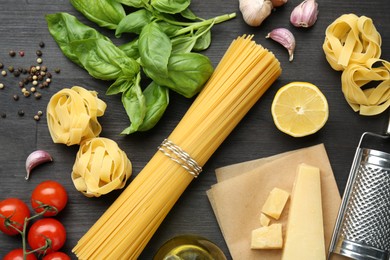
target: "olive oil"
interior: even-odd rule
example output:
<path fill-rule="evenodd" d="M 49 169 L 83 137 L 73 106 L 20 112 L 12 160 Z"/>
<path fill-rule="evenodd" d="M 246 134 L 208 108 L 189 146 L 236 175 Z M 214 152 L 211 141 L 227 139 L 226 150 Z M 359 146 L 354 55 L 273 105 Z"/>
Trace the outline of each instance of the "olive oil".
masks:
<path fill-rule="evenodd" d="M 212 242 L 204 238 L 199 236 L 189 235 L 181 235 L 173 238 L 166 242 L 159 250 L 155 256 L 153 260 L 226 260 L 226 258 L 222 251 Z"/>

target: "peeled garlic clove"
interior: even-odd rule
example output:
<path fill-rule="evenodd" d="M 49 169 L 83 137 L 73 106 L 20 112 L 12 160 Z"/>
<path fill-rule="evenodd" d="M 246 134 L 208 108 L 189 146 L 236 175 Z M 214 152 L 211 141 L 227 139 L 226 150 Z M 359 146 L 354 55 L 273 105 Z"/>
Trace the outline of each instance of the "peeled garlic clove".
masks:
<path fill-rule="evenodd" d="M 239 0 L 239 8 L 243 16 L 244 21 L 249 25 L 252 26 L 260 26 L 263 21 L 270 15 L 273 8 L 272 2 L 269 0 Z"/>
<path fill-rule="evenodd" d="M 299 27 L 311 27 L 316 22 L 318 14 L 318 3 L 314 0 L 304 0 L 304 1 L 294 8 L 292 12 L 290 17 L 290 21 L 294 26 Z"/>
<path fill-rule="evenodd" d="M 47 162 L 53 161 L 53 159 L 49 153 L 43 150 L 36 150 L 29 155 L 26 160 L 26 170 L 27 174 L 25 178 L 27 181 L 29 178 L 29 176 L 32 170 L 39 165 Z"/>
<path fill-rule="evenodd" d="M 279 43 L 287 49 L 289 54 L 289 59 L 290 63 L 292 61 L 294 56 L 294 52 L 296 44 L 294 35 L 287 29 L 283 28 L 279 28 L 272 30 L 266 37 L 266 38 L 270 38 Z"/>

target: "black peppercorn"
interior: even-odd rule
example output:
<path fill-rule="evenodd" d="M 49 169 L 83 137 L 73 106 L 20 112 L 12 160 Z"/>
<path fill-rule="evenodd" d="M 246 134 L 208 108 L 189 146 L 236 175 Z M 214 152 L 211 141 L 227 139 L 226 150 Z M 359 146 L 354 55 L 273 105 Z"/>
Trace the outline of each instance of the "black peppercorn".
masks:
<path fill-rule="evenodd" d="M 1 62 L 0 65 L 0 69 L 3 69 L 4 66 Z"/>
<path fill-rule="evenodd" d="M 55 71 L 56 73 L 60 73 L 60 69 L 58 68 L 56 68 Z"/>
<path fill-rule="evenodd" d="M 41 54 L 43 54 L 41 50 L 37 50 L 36 53 L 36 55 L 39 57 L 43 55 Z"/>
<path fill-rule="evenodd" d="M 18 110 L 18 115 L 20 116 L 24 116 L 24 111 L 22 110 Z"/>
<path fill-rule="evenodd" d="M 45 45 L 45 44 L 42 40 L 39 44 L 39 45 L 42 49 Z"/>
<path fill-rule="evenodd" d="M 9 53 L 10 56 L 13 57 L 16 55 L 16 52 L 12 50 L 10 50 Z"/>
<path fill-rule="evenodd" d="M 13 73 L 15 77 L 19 77 L 20 76 L 20 72 L 17 70 L 15 71 L 13 72 L 15 73 Z"/>
<path fill-rule="evenodd" d="M 15 101 L 19 100 L 19 97 L 16 93 L 15 95 L 14 93 L 13 98 Z"/>
<path fill-rule="evenodd" d="M 2 112 L 1 114 L 1 118 L 6 118 L 6 113 Z"/>

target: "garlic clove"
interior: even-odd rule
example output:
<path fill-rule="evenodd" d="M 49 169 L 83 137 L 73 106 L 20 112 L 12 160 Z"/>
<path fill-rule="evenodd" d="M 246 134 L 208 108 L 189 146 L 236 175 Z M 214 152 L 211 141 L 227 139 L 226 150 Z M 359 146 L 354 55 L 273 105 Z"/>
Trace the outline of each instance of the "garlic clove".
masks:
<path fill-rule="evenodd" d="M 270 38 L 275 41 L 279 43 L 284 47 L 286 48 L 289 54 L 289 59 L 290 63 L 293 60 L 294 56 L 294 52 L 296 44 L 294 35 L 287 29 L 285 28 L 279 28 L 272 30 L 266 37 L 266 38 Z"/>
<path fill-rule="evenodd" d="M 54 160 L 53 159 L 52 156 L 47 152 L 43 150 L 36 150 L 29 155 L 26 160 L 26 164 L 25 165 L 27 174 L 25 178 L 27 181 L 29 178 L 29 176 L 32 170 L 39 165 L 43 163 L 49 162 Z"/>
<path fill-rule="evenodd" d="M 270 15 L 273 8 L 272 2 L 269 0 L 239 0 L 239 8 L 242 14 L 244 20 L 248 25 L 256 27 L 256 26 L 260 26 L 263 21 Z"/>
<path fill-rule="evenodd" d="M 294 8 L 290 16 L 290 21 L 294 26 L 299 27 L 311 27 L 316 22 L 318 15 L 319 11 L 318 10 L 318 3 L 314 0 L 304 0 L 304 1 Z"/>

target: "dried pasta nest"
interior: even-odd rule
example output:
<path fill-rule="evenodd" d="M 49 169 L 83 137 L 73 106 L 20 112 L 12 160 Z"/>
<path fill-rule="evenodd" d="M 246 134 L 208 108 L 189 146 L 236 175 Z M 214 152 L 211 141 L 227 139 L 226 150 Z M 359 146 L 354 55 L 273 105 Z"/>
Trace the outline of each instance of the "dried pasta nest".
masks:
<path fill-rule="evenodd" d="M 81 192 L 88 197 L 98 197 L 108 193 L 116 189 L 120 189 L 124 187 L 128 179 L 132 173 L 132 165 L 130 161 L 127 157 L 124 151 L 119 148 L 116 142 L 110 139 L 101 137 L 96 137 L 82 142 L 78 151 L 75 162 L 73 166 L 71 177 L 77 190 Z"/>
<path fill-rule="evenodd" d="M 71 88 L 64 88 L 52 96 L 47 107 L 47 121 L 50 134 L 54 143 L 62 143 L 70 146 L 75 144 L 79 144 L 84 140 L 91 138 L 96 137 L 100 134 L 102 129 L 100 124 L 96 118 L 104 114 L 106 107 L 106 103 L 97 97 L 97 92 L 88 90 L 82 87 L 75 86 Z"/>
<path fill-rule="evenodd" d="M 370 58 L 379 58 L 381 54 L 381 37 L 374 25 L 372 19 L 365 16 L 358 16 L 354 14 L 344 14 L 335 20 L 326 30 L 326 34 L 323 48 L 328 62 L 334 70 L 343 71 L 349 64 L 365 64 Z"/>
<path fill-rule="evenodd" d="M 365 16 L 358 16 L 354 14 L 345 14 L 336 19 L 326 30 L 326 35 L 323 48 L 326 58 L 330 65 L 335 70 L 342 71 L 341 81 L 342 91 L 348 103 L 354 111 L 366 116 L 376 115 L 385 111 L 390 105 L 390 64 L 387 60 L 380 59 L 381 51 L 381 37 L 374 25 L 372 19 Z"/>

